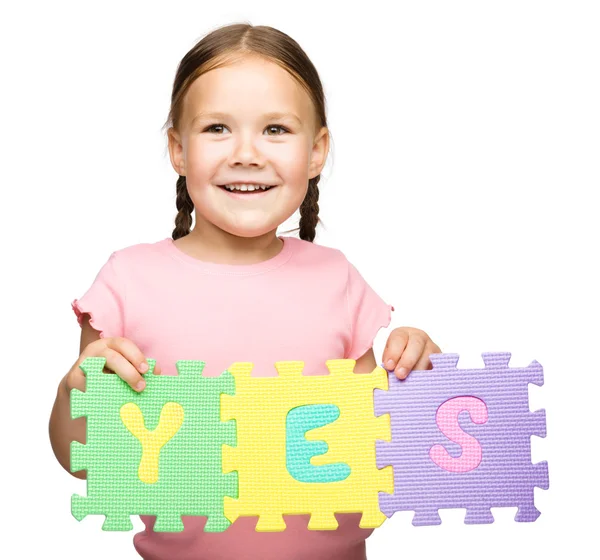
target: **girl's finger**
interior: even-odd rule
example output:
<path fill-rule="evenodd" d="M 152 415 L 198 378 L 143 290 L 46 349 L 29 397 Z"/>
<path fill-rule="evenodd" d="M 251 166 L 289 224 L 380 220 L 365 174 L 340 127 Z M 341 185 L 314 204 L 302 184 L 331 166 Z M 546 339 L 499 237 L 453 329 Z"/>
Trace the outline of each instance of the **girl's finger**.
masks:
<path fill-rule="evenodd" d="M 410 336 L 410 338 L 405 350 L 400 358 L 395 371 L 396 376 L 400 379 L 405 379 L 418 361 L 422 354 L 425 346 L 425 340 L 422 336 L 416 335 Z"/>
<path fill-rule="evenodd" d="M 126 359 L 142 374 L 147 373 L 149 367 L 145 356 L 137 346 L 129 339 L 122 337 L 114 337 L 106 340 L 107 346 L 121 354 Z"/>
<path fill-rule="evenodd" d="M 106 366 L 127 383 L 135 390 L 139 392 L 145 387 L 145 382 L 142 376 L 136 368 L 122 354 L 108 346 L 102 351 L 102 356 L 106 358 Z"/>
<path fill-rule="evenodd" d="M 404 351 L 409 339 L 409 334 L 400 327 L 395 329 L 391 332 L 385 347 L 382 358 L 384 368 L 389 371 L 393 371 L 395 369 L 399 359 Z"/>

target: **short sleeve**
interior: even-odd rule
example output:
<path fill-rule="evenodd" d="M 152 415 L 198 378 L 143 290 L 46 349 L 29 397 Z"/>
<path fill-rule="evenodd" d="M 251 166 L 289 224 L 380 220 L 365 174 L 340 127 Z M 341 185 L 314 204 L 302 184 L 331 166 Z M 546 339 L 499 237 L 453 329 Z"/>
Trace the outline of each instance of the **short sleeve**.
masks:
<path fill-rule="evenodd" d="M 346 294 L 351 333 L 351 345 L 346 357 L 350 359 L 357 359 L 364 355 L 373 345 L 374 340 L 380 328 L 389 326 L 391 319 L 391 312 L 395 309 L 386 303 L 371 287 L 352 264 L 348 261 L 348 273 Z"/>
<path fill-rule="evenodd" d="M 122 280 L 118 273 L 116 253 L 112 253 L 108 260 L 101 268 L 92 284 L 82 297 L 73 301 L 71 305 L 81 327 L 83 323 L 83 314 L 88 313 L 90 317 L 90 325 L 100 332 L 101 338 L 119 336 L 124 336 L 124 312 L 124 296 Z"/>

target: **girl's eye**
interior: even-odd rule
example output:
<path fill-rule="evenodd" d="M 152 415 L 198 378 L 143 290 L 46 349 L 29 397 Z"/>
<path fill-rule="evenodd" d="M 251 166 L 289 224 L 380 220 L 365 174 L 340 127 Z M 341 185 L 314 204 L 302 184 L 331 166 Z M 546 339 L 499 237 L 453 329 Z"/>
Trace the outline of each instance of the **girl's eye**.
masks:
<path fill-rule="evenodd" d="M 215 124 L 205 129 L 205 133 L 211 131 L 216 128 L 226 128 L 225 125 L 221 124 Z M 270 125 L 264 130 L 274 129 L 278 129 L 282 130 L 286 132 L 289 132 L 286 128 L 280 125 Z M 282 134 L 275 134 L 275 136 L 280 135 Z"/>
<path fill-rule="evenodd" d="M 267 131 L 269 129 L 279 129 L 283 131 L 288 132 L 288 130 L 284 127 L 280 125 L 277 125 L 273 124 L 275 125 L 270 125 L 267 127 Z M 277 134 L 275 135 L 279 135 L 281 134 Z"/>
<path fill-rule="evenodd" d="M 225 126 L 221 124 L 215 124 L 208 127 L 203 131 L 205 132 L 209 132 L 216 128 L 222 128 Z"/>

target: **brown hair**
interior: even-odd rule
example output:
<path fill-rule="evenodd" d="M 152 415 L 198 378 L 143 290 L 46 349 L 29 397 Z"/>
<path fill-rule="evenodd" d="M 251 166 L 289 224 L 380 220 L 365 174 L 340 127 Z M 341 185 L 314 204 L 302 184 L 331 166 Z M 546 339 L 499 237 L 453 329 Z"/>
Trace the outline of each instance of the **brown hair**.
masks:
<path fill-rule="evenodd" d="M 267 26 L 253 26 L 248 23 L 239 23 L 217 28 L 204 37 L 184 56 L 179 65 L 174 79 L 169 116 L 163 128 L 171 126 L 177 128 L 182 113 L 184 96 L 193 82 L 204 73 L 214 69 L 239 60 L 248 55 L 257 55 L 279 65 L 288 72 L 304 89 L 311 98 L 316 114 L 317 129 L 327 125 L 324 90 L 316 69 L 302 48 L 290 37 L 277 29 Z M 315 237 L 316 226 L 319 221 L 319 186 L 320 174 L 309 180 L 307 193 L 300 207 L 300 216 L 299 227 L 289 231 L 298 231 L 301 239 L 312 242 Z M 194 206 L 187 189 L 186 176 L 179 176 L 176 185 L 176 206 L 178 211 L 172 236 L 174 240 L 187 235 L 191 229 Z"/>

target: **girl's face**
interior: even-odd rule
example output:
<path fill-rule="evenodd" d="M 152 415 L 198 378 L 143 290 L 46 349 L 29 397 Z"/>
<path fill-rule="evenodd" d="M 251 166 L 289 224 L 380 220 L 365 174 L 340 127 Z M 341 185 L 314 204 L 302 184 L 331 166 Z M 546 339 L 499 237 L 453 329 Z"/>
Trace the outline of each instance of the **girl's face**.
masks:
<path fill-rule="evenodd" d="M 168 129 L 171 163 L 178 174 L 186 176 L 187 187 L 196 210 L 196 227 L 203 229 L 211 225 L 238 237 L 257 237 L 274 231 L 298 209 L 306 194 L 309 180 L 321 172 L 327 156 L 329 137 L 326 127 L 316 130 L 315 113 L 309 96 L 290 75 L 276 64 L 257 57 L 248 57 L 239 62 L 210 71 L 195 80 L 186 94 L 178 130 Z M 276 185 L 268 190 L 230 192 L 221 186 L 237 182 Z"/>

